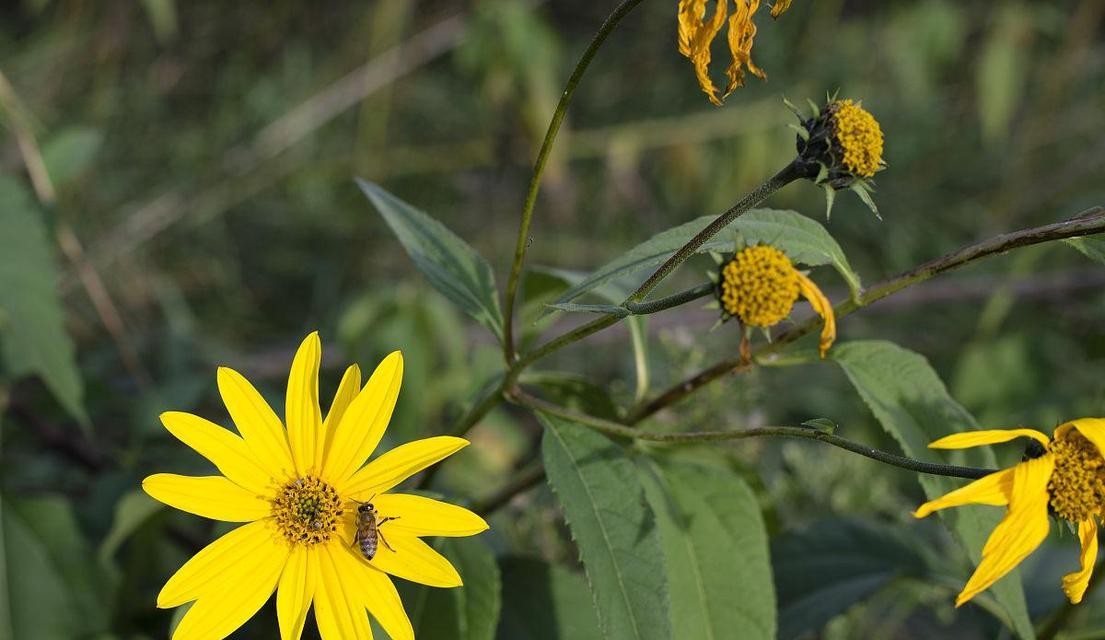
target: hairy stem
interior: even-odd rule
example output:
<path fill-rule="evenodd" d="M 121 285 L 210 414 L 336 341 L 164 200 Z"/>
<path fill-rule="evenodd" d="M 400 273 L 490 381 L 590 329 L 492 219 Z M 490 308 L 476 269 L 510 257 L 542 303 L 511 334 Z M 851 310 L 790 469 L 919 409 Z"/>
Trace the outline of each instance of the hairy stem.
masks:
<path fill-rule="evenodd" d="M 972 479 L 977 479 L 998 471 L 990 469 L 930 463 L 872 448 L 838 436 L 811 428 L 787 426 L 774 426 L 751 428 L 742 430 L 659 433 L 640 430 L 622 424 L 580 413 L 535 397 L 517 389 L 511 395 L 512 400 L 523 406 L 579 423 L 611 436 L 663 443 L 678 444 L 732 440 L 772 436 L 800 438 L 820 441 L 892 466 L 920 473 Z"/>
<path fill-rule="evenodd" d="M 505 296 L 504 315 L 504 355 L 508 364 L 514 363 L 515 353 L 513 330 L 513 319 L 515 300 L 526 253 L 529 243 L 529 230 L 543 174 L 557 136 L 576 89 L 589 65 L 609 35 L 617 26 L 642 0 L 623 0 L 606 19 L 577 63 L 566 84 L 549 125 L 536 160 L 522 213 L 515 251 Z"/>

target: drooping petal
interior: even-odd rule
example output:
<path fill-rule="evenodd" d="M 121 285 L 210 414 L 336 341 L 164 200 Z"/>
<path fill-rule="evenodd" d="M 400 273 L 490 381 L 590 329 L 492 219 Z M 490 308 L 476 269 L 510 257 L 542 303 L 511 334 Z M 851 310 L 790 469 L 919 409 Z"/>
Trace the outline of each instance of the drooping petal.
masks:
<path fill-rule="evenodd" d="M 173 640 L 219 640 L 231 634 L 255 614 L 270 597 L 276 585 L 288 556 L 288 546 L 281 546 L 268 552 L 256 554 L 253 558 L 243 559 L 223 568 L 225 576 L 218 588 L 203 592 L 181 621 L 173 635 Z"/>
<path fill-rule="evenodd" d="M 1014 467 L 1015 471 L 1009 509 L 1003 519 L 992 532 L 983 549 L 981 562 L 956 600 L 956 607 L 960 606 L 1004 576 L 1040 545 L 1046 537 L 1049 529 L 1047 484 L 1054 466 L 1054 457 L 1044 456 L 1021 463 Z"/>
<path fill-rule="evenodd" d="M 318 568 L 317 549 L 296 544 L 292 549 L 279 580 L 276 603 L 281 640 L 300 640 L 306 617 L 316 590 Z"/>
<path fill-rule="evenodd" d="M 443 536 L 450 537 L 474 535 L 488 529 L 488 524 L 478 515 L 465 508 L 418 495 L 383 493 L 372 500 L 381 517 L 397 516 L 399 518 L 388 523 L 389 528 L 404 534 L 416 536 Z"/>
<path fill-rule="evenodd" d="M 241 437 L 222 427 L 198 416 L 182 412 L 166 412 L 161 414 L 160 419 L 167 430 L 182 442 L 210 461 L 221 473 L 234 482 L 259 495 L 271 493 L 273 484 L 272 478 L 262 465 L 257 462 L 246 443 Z"/>
<path fill-rule="evenodd" d="M 157 597 L 157 607 L 162 608 L 172 608 L 194 600 L 206 593 L 220 592 L 226 585 L 242 579 L 259 567 L 266 566 L 276 558 L 283 564 L 289 553 L 288 545 L 281 539 L 277 539 L 265 521 L 257 521 L 242 526 L 213 541 L 184 564 L 166 583 Z"/>
<path fill-rule="evenodd" d="M 353 364 L 348 367 L 343 375 L 330 408 L 325 417 L 323 428 L 327 435 L 327 442 L 329 439 L 330 430 L 335 427 L 361 389 L 360 381 L 362 376 L 358 364 Z"/>
<path fill-rule="evenodd" d="M 1064 576 L 1062 580 L 1063 590 L 1072 604 L 1079 604 L 1086 590 L 1094 568 L 1098 552 L 1098 526 L 1095 519 L 1091 518 L 1079 523 L 1079 535 L 1081 543 L 1080 570 Z"/>
<path fill-rule="evenodd" d="M 822 359 L 835 340 L 836 336 L 836 325 L 835 316 L 831 302 L 822 292 L 813 281 L 800 271 L 796 271 L 798 278 L 800 292 L 810 303 L 814 310 L 824 321 L 819 343 L 819 352 Z"/>
<path fill-rule="evenodd" d="M 414 635 L 412 626 L 395 587 L 388 575 L 373 567 L 356 552 L 349 549 L 348 545 L 340 545 L 335 550 L 333 556 L 341 573 L 352 585 L 353 592 L 359 595 L 363 606 L 367 609 L 388 634 L 391 640 L 413 640 Z"/>
<path fill-rule="evenodd" d="M 400 390 L 403 370 L 403 361 L 401 353 L 396 351 L 385 358 L 376 369 L 365 386 L 356 396 L 338 423 L 333 424 L 333 437 L 326 452 L 323 477 L 336 484 L 346 480 L 372 454 L 387 428 Z"/>
<path fill-rule="evenodd" d="M 928 447 L 934 449 L 960 449 L 992 444 L 1004 443 L 1020 437 L 1030 437 L 1035 439 L 1046 447 L 1050 441 L 1046 435 L 1033 429 L 1023 428 L 1004 430 L 981 430 L 958 433 L 943 437 L 929 444 Z"/>
<path fill-rule="evenodd" d="M 338 557 L 349 552 L 343 549 L 341 544 L 326 544 L 319 549 L 319 577 L 314 608 L 317 625 L 323 640 L 372 639 L 372 633 L 368 618 L 355 582 L 348 573 L 344 572 L 345 564 L 339 565 Z"/>
<path fill-rule="evenodd" d="M 220 393 L 235 425 L 259 464 L 274 478 L 285 478 L 291 476 L 295 470 L 285 430 L 279 419 L 261 395 L 242 375 L 227 367 L 220 367 L 216 376 Z"/>
<path fill-rule="evenodd" d="M 691 60 L 694 65 L 697 80 L 702 90 L 713 104 L 718 106 L 722 104 L 717 94 L 717 90 L 709 76 L 708 68 L 711 60 L 710 46 L 724 25 L 728 10 L 728 0 L 716 0 L 714 14 L 708 22 L 704 20 L 706 10 L 707 0 L 680 0 L 678 7 L 678 36 L 680 53 Z"/>
<path fill-rule="evenodd" d="M 736 88 L 744 85 L 744 68 L 761 79 L 766 79 L 766 74 L 754 64 L 751 58 L 751 51 L 757 30 L 753 17 L 759 8 L 760 0 L 735 0 L 736 8 L 733 15 L 729 20 L 729 28 L 727 38 L 732 60 L 726 71 L 728 82 L 723 97 L 727 96 Z"/>
<path fill-rule="evenodd" d="M 1015 467 L 987 475 L 941 497 L 925 503 L 916 510 L 913 515 L 918 518 L 923 518 L 936 511 L 967 504 L 981 504 L 999 506 L 1007 505 L 1012 492 Z"/>
<path fill-rule="evenodd" d="M 286 393 L 285 410 L 285 420 L 287 428 L 287 435 L 296 469 L 301 476 L 316 472 L 319 462 L 318 440 L 322 420 L 318 394 L 319 371 L 321 360 L 321 343 L 317 332 L 313 332 L 304 339 L 295 356 L 290 371 Z"/>
<path fill-rule="evenodd" d="M 1105 457 L 1105 419 L 1099 418 L 1083 418 L 1070 421 L 1059 426 L 1055 431 L 1055 438 L 1061 438 L 1072 428 L 1076 429 L 1096 446 L 1100 453 Z"/>
<path fill-rule="evenodd" d="M 773 5 L 771 11 L 771 18 L 777 18 L 788 10 L 793 0 L 776 0 Z"/>
<path fill-rule="evenodd" d="M 371 562 L 372 566 L 394 576 L 435 587 L 456 587 L 462 584 L 461 578 L 451 562 L 419 538 L 401 533 L 389 528 L 393 522 L 383 524 L 381 529 L 388 544 L 380 543 L 375 556 Z"/>
<path fill-rule="evenodd" d="M 382 493 L 429 466 L 449 456 L 469 444 L 467 440 L 451 436 L 437 436 L 407 443 L 389 451 L 372 461 L 359 470 L 343 484 L 338 487 L 339 493 L 362 501 L 374 494 Z"/>
<path fill-rule="evenodd" d="M 149 476 L 142 481 L 142 489 L 156 500 L 180 510 L 207 518 L 229 522 L 250 522 L 264 518 L 270 514 L 271 506 L 268 501 L 222 476 L 191 477 L 174 474 L 162 473 Z"/>

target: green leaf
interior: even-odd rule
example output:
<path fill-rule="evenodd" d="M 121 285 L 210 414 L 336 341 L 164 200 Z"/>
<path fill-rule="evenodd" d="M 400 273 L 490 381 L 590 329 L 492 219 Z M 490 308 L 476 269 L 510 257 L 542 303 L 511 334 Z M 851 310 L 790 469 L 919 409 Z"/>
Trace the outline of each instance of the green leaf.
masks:
<path fill-rule="evenodd" d="M 164 508 L 163 504 L 154 500 L 141 490 L 134 490 L 122 496 L 117 502 L 111 527 L 100 546 L 98 552 L 99 560 L 105 565 L 109 564 L 115 553 L 131 534 L 149 519 L 153 515 Z"/>
<path fill-rule="evenodd" d="M 554 303 L 546 306 L 552 309 L 567 312 L 577 312 L 598 314 L 605 315 L 612 315 L 619 318 L 623 318 L 630 315 L 630 311 L 622 306 L 600 304 Z"/>
<path fill-rule="evenodd" d="M 62 130 L 48 139 L 42 147 L 43 160 L 49 176 L 56 187 L 61 188 L 88 169 L 91 165 L 102 144 L 103 136 L 99 130 L 87 127 L 73 127 Z"/>
<path fill-rule="evenodd" d="M 860 287 L 860 278 L 851 268 L 840 246 L 820 223 L 794 211 L 767 209 L 754 209 L 737 218 L 728 229 L 742 236 L 747 244 L 771 244 L 784 252 L 795 262 L 809 266 L 832 265 L 846 281 L 854 294 Z M 623 278 L 647 269 L 659 266 L 716 218 L 712 216 L 705 216 L 659 233 L 598 269 L 560 296 L 555 304 L 569 303 L 586 293 L 616 278 Z M 696 253 L 733 251 L 734 245 L 734 233 L 724 231 L 702 245 Z"/>
<path fill-rule="evenodd" d="M 372 202 L 417 266 L 436 289 L 502 339 L 502 317 L 492 270 L 486 260 L 462 239 L 428 215 L 397 198 L 377 185 L 358 178 L 356 182 Z"/>
<path fill-rule="evenodd" d="M 399 589 L 414 629 L 415 637 L 467 640 L 493 640 L 499 617 L 501 592 L 499 568 L 491 550 L 479 540 L 440 538 L 434 546 L 455 565 L 464 582 L 463 586 L 451 589 L 441 589 L 405 582 L 401 583 Z"/>
<path fill-rule="evenodd" d="M 603 639 L 584 578 L 558 565 L 551 565 L 539 559 L 522 557 L 508 557 L 500 561 L 503 586 L 503 607 L 497 635 L 500 640 L 524 638 L 531 640 L 599 640 Z"/>
<path fill-rule="evenodd" d="M 923 548 L 922 543 L 907 537 L 905 530 L 879 523 L 848 519 L 829 519 L 811 524 L 805 531 L 785 534 L 772 542 L 771 556 L 779 602 L 779 639 L 795 638 L 820 629 L 830 620 L 899 578 L 905 576 L 920 577 L 927 573 L 927 562 L 917 550 Z"/>
<path fill-rule="evenodd" d="M 1093 237 L 1079 237 L 1063 240 L 1071 246 L 1087 257 L 1100 263 L 1105 264 L 1105 239 Z"/>
<path fill-rule="evenodd" d="M 653 516 L 645 501 L 642 487 L 633 464 L 620 448 L 601 435 L 583 426 L 543 414 L 537 414 L 544 427 L 542 451 L 549 482 L 562 504 L 566 519 L 580 552 L 601 626 L 606 637 L 622 639 L 671 638 L 667 581 L 659 535 Z"/>
<path fill-rule="evenodd" d="M 827 418 L 817 418 L 801 422 L 802 426 L 806 426 L 821 432 L 829 434 L 833 434 L 838 426 L 835 422 Z"/>
<path fill-rule="evenodd" d="M 775 638 L 776 608 L 766 534 L 757 498 L 741 477 L 729 470 L 692 463 L 667 460 L 658 463 L 641 460 L 640 476 L 660 529 L 670 594 L 673 637 L 715 639 L 731 637 L 739 629 L 741 638 Z"/>
<path fill-rule="evenodd" d="M 856 341 L 835 346 L 830 355 L 844 370 L 853 385 L 883 427 L 900 445 L 906 456 L 929 462 L 992 468 L 997 464 L 993 452 L 984 447 L 946 453 L 926 448 L 930 442 L 951 433 L 979 429 L 975 419 L 949 395 L 943 383 L 923 356 L 885 341 Z M 966 550 L 973 563 L 979 562 L 982 547 L 1001 517 L 999 510 L 973 506 L 941 511 L 940 515 Z M 1018 572 L 1014 571 L 990 588 L 1006 616 L 1003 621 L 1024 639 L 1034 637 Z M 963 481 L 919 473 L 918 478 L 927 497 L 933 499 L 963 485 Z"/>
<path fill-rule="evenodd" d="M 0 293 L 0 346 L 6 368 L 11 376 L 38 375 L 66 410 L 78 420 L 87 421 L 83 403 L 83 387 L 76 361 L 74 345 L 65 329 L 65 315 L 56 286 L 58 276 L 51 243 L 41 215 L 22 186 L 10 178 L 0 176 Z"/>

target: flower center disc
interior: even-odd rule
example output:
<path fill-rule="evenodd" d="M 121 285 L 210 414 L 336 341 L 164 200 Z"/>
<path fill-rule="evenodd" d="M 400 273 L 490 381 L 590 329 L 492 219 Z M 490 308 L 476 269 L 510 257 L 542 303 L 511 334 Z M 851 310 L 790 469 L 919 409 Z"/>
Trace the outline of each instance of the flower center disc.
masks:
<path fill-rule="evenodd" d="M 798 277 L 789 259 L 783 252 L 773 247 L 761 245 L 746 248 L 737 253 L 734 258 L 722 266 L 718 292 L 719 300 L 723 310 L 729 315 L 738 317 L 745 325 L 760 327 L 771 327 L 786 318 L 799 294 Z"/>
<path fill-rule="evenodd" d="M 1055 456 L 1055 466 L 1048 484 L 1051 508 L 1060 516 L 1072 522 L 1079 522 L 1102 513 L 1102 507 L 1105 503 L 1105 462 L 1096 446 L 1075 429 L 1071 429 L 1061 438 L 1056 438 L 1049 446 L 1049 452 Z"/>
<path fill-rule="evenodd" d="M 871 114 L 851 100 L 843 100 L 834 103 L 833 127 L 836 139 L 843 151 L 843 164 L 855 175 L 868 178 L 874 176 L 880 165 L 884 141 L 881 127 Z"/>
<path fill-rule="evenodd" d="M 282 486 L 272 502 L 272 515 L 283 536 L 292 544 L 303 544 L 309 546 L 328 541 L 337 528 L 343 512 L 340 499 L 335 489 L 328 484 L 310 475 L 288 481 Z"/>

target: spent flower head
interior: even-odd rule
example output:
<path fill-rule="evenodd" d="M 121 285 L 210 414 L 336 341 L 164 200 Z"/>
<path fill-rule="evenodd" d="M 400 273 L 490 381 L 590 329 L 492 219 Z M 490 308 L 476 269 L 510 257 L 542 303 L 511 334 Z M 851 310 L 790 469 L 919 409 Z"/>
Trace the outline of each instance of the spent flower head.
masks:
<path fill-rule="evenodd" d="M 1032 438 L 1024 461 L 1010 468 L 993 473 L 920 506 L 914 514 L 918 519 L 941 509 L 970 504 L 1007 506 L 1006 516 L 995 528 L 983 548 L 981 561 L 956 600 L 956 606 L 962 605 L 1012 570 L 1044 541 L 1050 528 L 1049 512 L 1077 526 L 1081 545 L 1080 568 L 1062 578 L 1062 587 L 1070 602 L 1076 604 L 1081 601 L 1090 580 L 1098 552 L 1098 522 L 1105 512 L 1105 418 L 1084 418 L 1065 423 L 1056 428 L 1052 438 L 1036 430 L 1026 428 L 964 432 L 942 438 L 930 444 L 930 448 L 957 449 L 1005 442 L 1022 437 Z"/>
<path fill-rule="evenodd" d="M 835 319 L 831 303 L 812 280 L 804 273 L 798 270 L 784 252 L 770 245 L 743 246 L 738 242 L 734 254 L 727 258 L 715 256 L 720 268 L 708 275 L 715 284 L 716 304 L 722 315 L 721 322 L 736 318 L 742 327 L 768 329 L 787 318 L 799 296 L 805 297 L 824 322 L 819 344 L 819 353 L 823 358 L 835 339 Z"/>
<path fill-rule="evenodd" d="M 702 90 L 713 104 L 720 106 L 725 98 L 736 88 L 744 84 L 745 70 L 762 79 L 766 79 L 766 73 L 752 62 L 751 53 L 757 29 L 753 19 L 760 6 L 760 0 L 733 0 L 733 15 L 729 16 L 730 0 L 715 0 L 714 12 L 709 19 L 705 18 L 709 0 L 680 0 L 678 6 L 678 44 L 680 53 L 693 62 L 697 79 Z M 725 24 L 728 16 L 727 41 L 732 60 L 726 70 L 727 84 L 721 95 L 709 76 L 709 64 L 711 60 L 711 45 Z M 777 0 L 772 7 L 771 16 L 776 18 L 788 9 L 793 0 Z"/>
<path fill-rule="evenodd" d="M 796 142 L 798 154 L 796 163 L 802 172 L 825 190 L 828 216 L 831 210 L 836 191 L 846 189 L 853 190 L 877 216 L 878 210 L 870 195 L 874 191 L 872 178 L 887 165 L 883 161 L 884 137 L 878 121 L 856 101 L 829 97 L 822 108 L 810 101 L 811 117 L 805 118 L 794 105 L 787 101 L 787 105 L 799 119 L 800 124 L 791 126 L 798 133 Z"/>
<path fill-rule="evenodd" d="M 362 389 L 358 365 L 348 367 L 325 418 L 320 411 L 318 388 L 321 347 L 317 332 L 306 337 L 294 358 L 288 381 L 284 423 L 245 377 L 228 368 L 218 369 L 218 389 L 240 435 L 189 413 L 167 412 L 160 417 L 169 432 L 209 460 L 223 475 L 194 477 L 162 473 L 145 478 L 142 487 L 150 496 L 170 506 L 211 519 L 244 523 L 198 552 L 169 579 L 156 599 L 160 609 L 194 603 L 173 633 L 174 640 L 224 638 L 241 626 L 275 593 L 281 640 L 300 638 L 311 605 L 323 640 L 372 637 L 366 609 L 393 639 L 413 638 L 412 626 L 390 576 L 438 587 L 461 586 L 461 578 L 448 560 L 420 539 L 426 536 L 470 536 L 488 528 L 483 519 L 469 510 L 422 496 L 390 492 L 399 483 L 469 444 L 461 438 L 440 436 L 404 444 L 368 462 L 388 426 L 401 385 L 403 359 L 398 351 L 385 358 Z M 365 545 L 365 515 L 375 518 L 371 547 Z"/>

